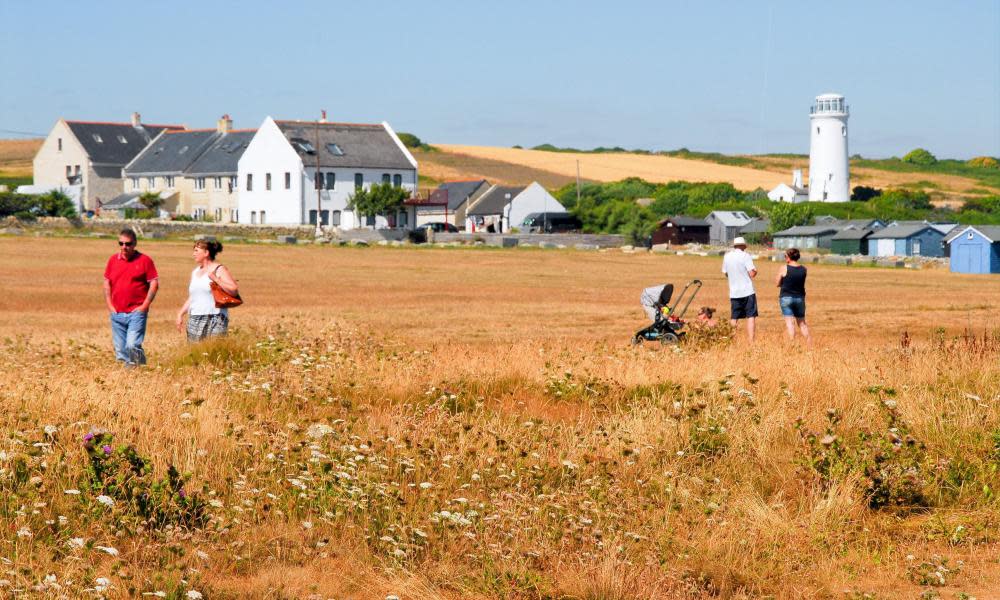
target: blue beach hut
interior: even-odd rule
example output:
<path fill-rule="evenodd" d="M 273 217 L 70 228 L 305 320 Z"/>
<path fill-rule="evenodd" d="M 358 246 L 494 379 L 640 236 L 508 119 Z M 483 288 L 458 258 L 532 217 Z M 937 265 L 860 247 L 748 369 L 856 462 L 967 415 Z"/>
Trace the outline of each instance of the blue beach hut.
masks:
<path fill-rule="evenodd" d="M 949 236 L 947 242 L 950 248 L 950 271 L 958 273 L 973 273 L 977 274 L 1000 273 L 1000 226 L 967 226 Z"/>

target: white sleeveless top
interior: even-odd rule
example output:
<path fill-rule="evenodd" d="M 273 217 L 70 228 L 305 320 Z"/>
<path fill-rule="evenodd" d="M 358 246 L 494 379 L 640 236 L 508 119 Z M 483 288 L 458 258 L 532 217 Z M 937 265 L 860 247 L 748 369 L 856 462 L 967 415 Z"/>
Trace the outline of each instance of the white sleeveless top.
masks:
<path fill-rule="evenodd" d="M 192 272 L 191 280 L 189 286 L 189 315 L 195 316 L 202 315 L 213 315 L 227 312 L 227 310 L 215 307 L 215 301 L 211 291 L 210 285 L 211 281 L 207 273 L 200 276 L 198 275 L 199 267 L 196 267 Z"/>

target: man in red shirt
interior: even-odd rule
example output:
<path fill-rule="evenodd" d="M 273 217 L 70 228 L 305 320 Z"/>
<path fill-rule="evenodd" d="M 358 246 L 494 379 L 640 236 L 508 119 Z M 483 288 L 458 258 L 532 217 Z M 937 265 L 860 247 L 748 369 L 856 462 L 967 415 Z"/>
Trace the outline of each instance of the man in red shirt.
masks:
<path fill-rule="evenodd" d="M 123 229 L 118 238 L 119 252 L 109 258 L 104 275 L 104 293 L 109 313 L 116 359 L 129 367 L 145 364 L 146 358 L 142 345 L 145 335 L 148 310 L 158 290 L 158 275 L 152 259 L 136 250 L 136 233 L 130 229 Z"/>

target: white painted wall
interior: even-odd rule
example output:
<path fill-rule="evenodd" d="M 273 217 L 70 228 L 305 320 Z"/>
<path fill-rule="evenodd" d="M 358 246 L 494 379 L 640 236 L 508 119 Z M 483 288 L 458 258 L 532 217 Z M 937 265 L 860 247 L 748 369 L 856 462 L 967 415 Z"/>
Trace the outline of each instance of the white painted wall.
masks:
<path fill-rule="evenodd" d="M 796 191 L 790 186 L 784 183 L 780 183 L 767 194 L 768 198 L 773 201 L 790 202 L 794 203 L 807 201 L 808 197 L 804 195 L 797 195 Z"/>
<path fill-rule="evenodd" d="M 848 137 L 847 125 L 849 113 L 844 97 L 837 94 L 824 94 L 817 97 L 810 116 L 810 133 L 809 200 L 819 202 L 846 202 L 850 200 Z"/>
<path fill-rule="evenodd" d="M 239 222 L 246 224 L 254 222 L 261 224 L 260 211 L 266 212 L 265 224 L 309 224 L 310 212 L 317 209 L 317 194 L 314 183 L 315 166 L 304 164 L 273 119 L 269 116 L 258 130 L 241 157 L 238 166 L 239 198 Z M 340 229 L 351 229 L 365 226 L 364 222 L 347 209 L 348 202 L 355 189 L 355 175 L 361 172 L 364 188 L 382 182 L 383 175 L 388 174 L 391 182 L 396 174 L 401 176 L 403 188 L 413 192 L 417 185 L 417 170 L 354 168 L 321 168 L 324 175 L 324 188 L 319 193 L 320 211 L 328 211 L 332 217 L 334 211 L 341 211 Z M 325 175 L 328 171 L 335 174 L 335 184 L 332 190 L 325 189 Z M 384 217 L 378 217 L 375 227 L 385 227 L 389 224 Z M 291 189 L 285 189 L 285 172 L 291 173 Z M 253 174 L 253 189 L 247 191 L 247 177 Z M 267 172 L 271 174 L 271 190 L 266 189 Z"/>
<path fill-rule="evenodd" d="M 538 212 L 566 212 L 566 208 L 562 205 L 537 182 L 534 182 L 513 199 L 505 210 L 504 219 L 505 230 L 520 227 L 528 214 Z"/>

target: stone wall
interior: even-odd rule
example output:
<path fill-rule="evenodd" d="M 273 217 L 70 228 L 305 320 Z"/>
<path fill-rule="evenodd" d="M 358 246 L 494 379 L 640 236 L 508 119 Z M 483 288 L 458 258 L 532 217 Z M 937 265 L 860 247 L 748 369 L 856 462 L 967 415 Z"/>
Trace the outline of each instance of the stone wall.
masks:
<path fill-rule="evenodd" d="M 472 244 L 476 242 L 481 242 L 491 246 L 508 246 L 527 244 L 550 244 L 558 246 L 573 247 L 580 245 L 593 246 L 603 248 L 620 247 L 626 244 L 624 236 L 607 234 L 531 234 L 467 233 L 449 233 L 440 232 L 431 234 L 429 241 L 436 243 L 448 243 L 455 242 Z"/>

